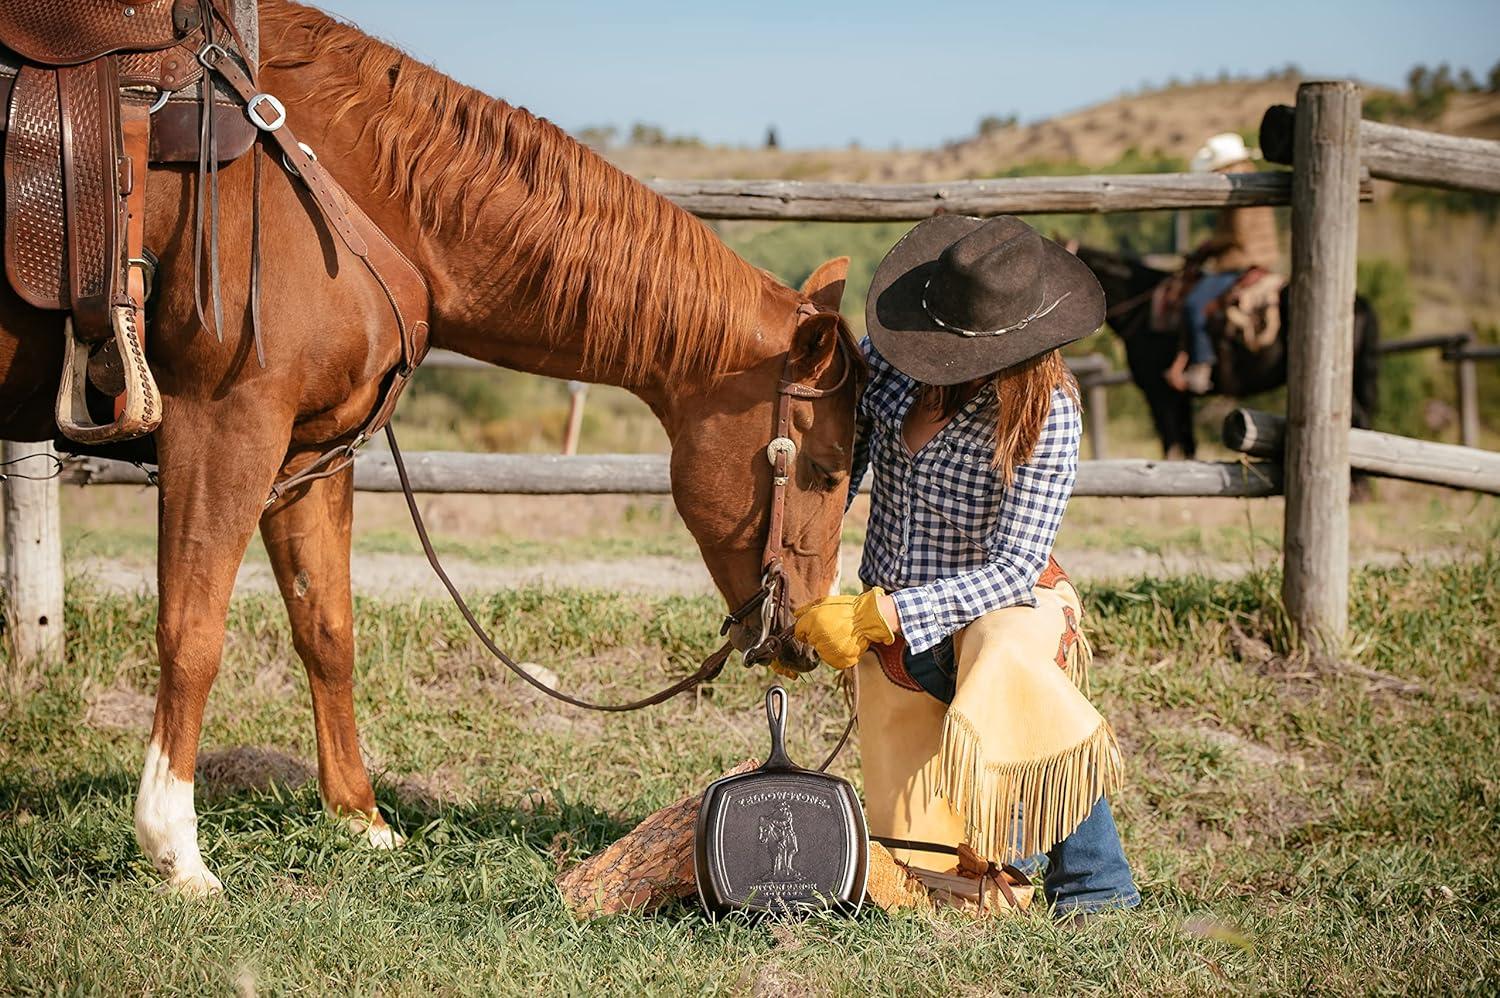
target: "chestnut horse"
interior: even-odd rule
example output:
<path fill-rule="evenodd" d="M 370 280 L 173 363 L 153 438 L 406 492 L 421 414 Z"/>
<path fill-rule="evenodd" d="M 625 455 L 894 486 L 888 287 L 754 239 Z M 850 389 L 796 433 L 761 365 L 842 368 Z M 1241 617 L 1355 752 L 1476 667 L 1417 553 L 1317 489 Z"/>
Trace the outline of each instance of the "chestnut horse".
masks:
<path fill-rule="evenodd" d="M 833 387 L 851 338 L 837 311 L 847 259 L 824 264 L 799 292 L 783 286 L 735 255 L 695 218 L 614 168 L 545 120 L 469 89 L 341 22 L 286 0 L 261 0 L 261 88 L 286 102 L 290 124 L 351 196 L 417 266 L 432 291 L 432 344 L 524 372 L 622 385 L 648 403 L 670 435 L 673 498 L 724 598 L 735 607 L 759 590 L 772 486 L 766 448 L 775 428 L 773 410 L 784 369 L 804 384 Z M 151 445 L 159 471 L 159 690 L 134 819 L 139 845 L 170 884 L 194 894 L 220 889 L 198 847 L 192 784 L 205 703 L 220 664 L 228 601 L 246 547 L 258 523 L 310 681 L 323 803 L 377 847 L 400 843 L 378 811 L 359 747 L 352 697 L 354 655 L 350 582 L 352 473 L 308 483 L 265 509 L 272 482 L 353 433 L 377 403 L 380 384 L 400 357 L 396 324 L 383 290 L 326 226 L 315 205 L 273 155 L 263 152 L 261 314 L 266 366 L 256 362 L 249 315 L 252 167 L 249 155 L 220 172 L 223 343 L 195 320 L 192 243 L 196 176 L 188 169 L 153 169 L 148 186 L 146 244 L 161 257 L 148 351 L 165 409 Z M 798 445 L 785 505 L 785 566 L 792 605 L 826 594 L 835 582 L 859 376 L 823 398 L 793 400 L 791 436 Z M 61 314 L 31 309 L 0 281 L 0 437 L 37 440 L 57 435 L 51 412 L 63 356 Z M 730 635 L 743 650 L 749 632 Z"/>

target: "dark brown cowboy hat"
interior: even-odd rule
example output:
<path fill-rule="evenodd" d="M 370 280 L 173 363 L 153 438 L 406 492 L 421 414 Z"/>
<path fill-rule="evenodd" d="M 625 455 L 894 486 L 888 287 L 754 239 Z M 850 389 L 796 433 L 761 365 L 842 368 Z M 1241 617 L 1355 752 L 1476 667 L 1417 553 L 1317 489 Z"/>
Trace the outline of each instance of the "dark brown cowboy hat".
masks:
<path fill-rule="evenodd" d="M 874 275 L 866 307 L 867 330 L 877 351 L 897 369 L 920 382 L 935 385 L 958 384 L 1000 371 L 1096 332 L 1105 319 L 1105 297 L 1095 276 L 1077 257 L 1010 215 L 984 219 L 950 215 L 933 217 L 917 225 L 889 251 Z"/>

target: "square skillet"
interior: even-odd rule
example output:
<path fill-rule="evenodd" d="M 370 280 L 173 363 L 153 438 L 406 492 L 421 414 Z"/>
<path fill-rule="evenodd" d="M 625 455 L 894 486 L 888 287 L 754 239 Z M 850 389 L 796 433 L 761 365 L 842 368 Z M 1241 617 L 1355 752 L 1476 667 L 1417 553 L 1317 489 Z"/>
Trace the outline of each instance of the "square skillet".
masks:
<path fill-rule="evenodd" d="M 700 899 L 712 917 L 735 911 L 797 915 L 832 909 L 854 915 L 864 899 L 868 860 L 868 835 L 862 807 L 852 786 L 841 778 L 799 767 L 786 754 L 784 741 L 788 699 L 786 689 L 776 684 L 766 694 L 766 709 L 771 738 L 771 754 L 759 770 L 718 779 L 706 789 L 695 828 L 695 871 Z"/>

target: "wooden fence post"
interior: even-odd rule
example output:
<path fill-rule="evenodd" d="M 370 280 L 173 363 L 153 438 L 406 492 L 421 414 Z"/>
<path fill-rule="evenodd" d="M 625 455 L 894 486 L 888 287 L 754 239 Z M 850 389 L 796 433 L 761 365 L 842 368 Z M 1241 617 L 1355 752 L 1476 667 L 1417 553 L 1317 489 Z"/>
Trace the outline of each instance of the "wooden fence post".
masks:
<path fill-rule="evenodd" d="M 1291 316 L 1296 326 L 1288 346 L 1288 416 L 1285 464 L 1284 603 L 1300 641 L 1318 656 L 1336 653 L 1343 645 L 1348 619 L 1350 443 L 1349 438 L 1352 383 L 1353 325 L 1360 184 L 1359 132 L 1362 103 L 1359 87 L 1351 81 L 1305 82 L 1298 89 L 1294 147 Z"/>
<path fill-rule="evenodd" d="M 1460 442 L 1464 447 L 1480 447 L 1480 419 L 1477 362 L 1474 358 L 1465 356 L 1461 349 L 1454 361 L 1460 428 Z"/>
<path fill-rule="evenodd" d="M 1096 381 L 1088 381 L 1085 385 L 1085 414 L 1087 425 L 1086 435 L 1089 441 L 1091 457 L 1095 460 L 1106 460 L 1108 455 L 1107 430 L 1108 420 L 1107 385 Z"/>
<path fill-rule="evenodd" d="M 580 436 L 588 387 L 587 383 L 571 379 L 568 383 L 570 395 L 570 403 L 562 451 L 564 455 L 571 456 L 576 454 Z"/>
<path fill-rule="evenodd" d="M 50 443 L 24 443 L 7 441 L 2 445 L 6 471 L 13 475 L 2 484 L 5 536 L 4 581 L 8 634 L 14 664 L 19 665 L 33 660 L 60 659 L 64 649 L 63 593 L 64 583 L 59 505 L 59 483 L 55 477 L 42 480 L 13 477 L 17 474 L 44 476 L 52 472 L 56 455 Z"/>

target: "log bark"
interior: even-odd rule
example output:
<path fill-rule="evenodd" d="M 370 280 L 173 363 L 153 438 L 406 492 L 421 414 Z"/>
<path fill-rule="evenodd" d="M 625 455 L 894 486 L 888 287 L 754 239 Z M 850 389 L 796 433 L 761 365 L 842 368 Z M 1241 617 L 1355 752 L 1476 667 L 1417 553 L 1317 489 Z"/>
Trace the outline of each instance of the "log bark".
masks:
<path fill-rule="evenodd" d="M 581 456 L 494 454 L 446 452 L 410 452 L 405 455 L 414 490 L 421 493 L 534 494 L 670 494 L 668 455 L 593 455 Z M 1281 469 L 1273 464 L 1118 459 L 1081 462 L 1074 495 L 1144 497 L 1261 497 L 1281 494 Z M 146 473 L 129 464 L 97 458 L 69 459 L 63 480 L 69 483 L 95 485 L 149 485 Z M 395 492 L 401 487 L 388 453 L 368 452 L 360 456 L 355 467 L 355 488 L 360 491 Z M 861 484 L 861 491 L 869 491 L 869 477 Z"/>
<path fill-rule="evenodd" d="M 1371 176 L 1381 179 L 1450 189 L 1500 194 L 1500 142 L 1456 136 L 1370 121 L 1360 121 L 1358 128 L 1361 163 Z M 1260 141 L 1263 156 L 1270 162 L 1293 166 L 1296 110 L 1284 105 L 1276 105 L 1267 110 L 1261 122 Z"/>
<path fill-rule="evenodd" d="M 50 443 L 23 443 L 6 441 L 1 452 L 9 478 L 3 483 L 3 498 L 5 541 L 4 576 L 7 627 L 13 662 L 18 666 L 31 661 L 59 660 L 64 652 L 64 578 L 58 481 L 54 478 L 38 480 L 54 471 L 56 454 Z"/>
<path fill-rule="evenodd" d="M 1291 312 L 1295 326 L 1288 338 L 1288 422 L 1284 464 L 1286 477 L 1283 599 L 1300 640 L 1317 656 L 1337 654 L 1343 643 L 1348 621 L 1349 438 L 1353 367 L 1353 310 L 1358 231 L 1360 90 L 1352 81 L 1308 82 L 1299 86 L 1295 124 Z"/>
<path fill-rule="evenodd" d="M 1496 494 L 1500 494 L 1500 453 L 1462 446 L 1425 441 L 1376 431 L 1352 429 L 1348 435 L 1351 468 L 1388 477 Z M 1223 428 L 1223 440 L 1227 447 L 1255 457 L 1275 459 L 1281 456 L 1285 444 L 1286 420 L 1278 415 L 1249 409 L 1238 409 L 1227 415 Z"/>
<path fill-rule="evenodd" d="M 1027 177 L 917 184 L 875 184 L 762 180 L 651 180 L 651 187 L 697 216 L 708 219 L 760 219 L 840 221 L 915 221 L 939 214 L 993 215 L 1048 213 L 1093 213 L 1289 204 L 1293 182 L 1285 172 L 1239 174 L 1157 174 Z"/>
<path fill-rule="evenodd" d="M 694 826 L 703 797 L 700 790 L 652 814 L 633 830 L 612 845 L 560 874 L 555 881 L 565 905 L 576 917 L 589 918 L 631 911 L 646 911 L 676 899 L 690 896 L 697 890 L 694 869 Z M 722 775 L 736 775 L 754 770 L 760 763 L 750 758 Z"/>

